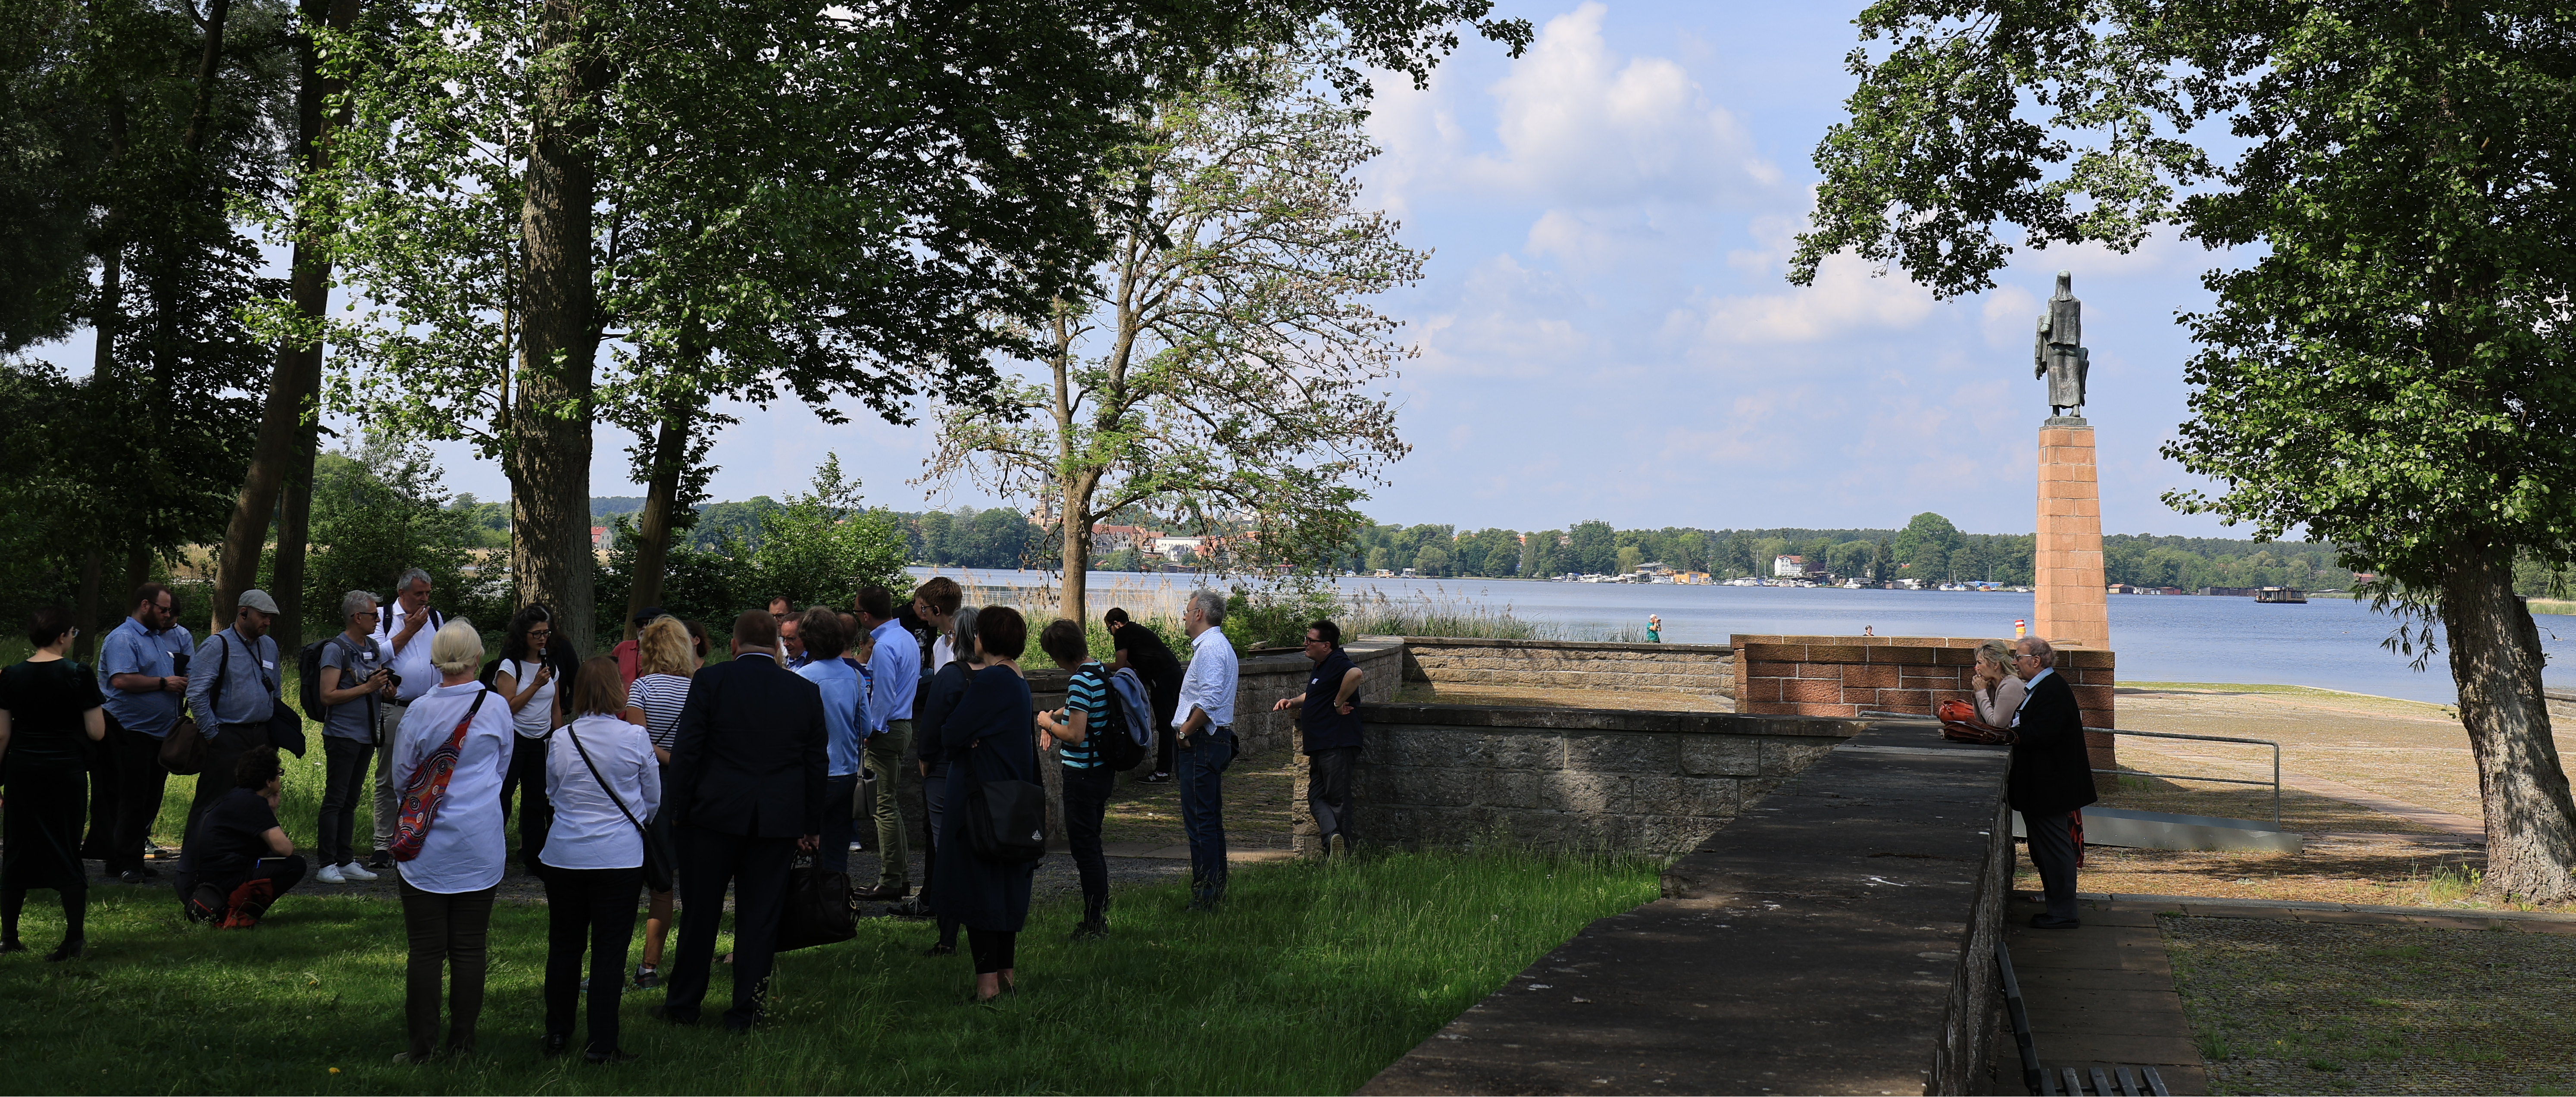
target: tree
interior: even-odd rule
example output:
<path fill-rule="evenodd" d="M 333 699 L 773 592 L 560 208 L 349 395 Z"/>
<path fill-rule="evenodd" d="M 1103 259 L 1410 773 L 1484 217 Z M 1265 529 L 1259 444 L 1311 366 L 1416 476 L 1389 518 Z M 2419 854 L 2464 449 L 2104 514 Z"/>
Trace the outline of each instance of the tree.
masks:
<path fill-rule="evenodd" d="M 941 448 L 926 464 L 925 479 L 941 483 L 965 476 L 1004 495 L 1037 500 L 1060 517 L 1061 614 L 1083 620 L 1091 529 L 1103 515 L 1133 506 L 1188 518 L 1200 533 L 1213 533 L 1216 515 L 1250 515 L 1256 562 L 1292 566 L 1317 564 L 1365 520 L 1353 509 L 1365 484 L 1410 448 L 1396 436 L 1392 403 L 1376 387 L 1414 350 L 1391 341 L 1399 322 L 1375 312 L 1364 300 L 1418 279 L 1423 257 L 1397 242 L 1392 219 L 1358 207 L 1357 168 L 1375 154 L 1357 109 L 1308 89 L 1317 56 L 1272 50 L 1247 60 L 1244 72 L 1165 97 L 1136 120 L 1141 132 L 1098 209 L 1113 248 L 1095 294 L 1067 293 L 1048 320 L 1038 379 L 1007 385 L 1001 407 L 954 404 L 942 413 Z"/>
<path fill-rule="evenodd" d="M 1609 573 L 1616 567 L 1616 532 L 1605 522 L 1595 520 L 1579 523 L 1569 529 L 1566 550 L 1566 563 L 1569 568 L 1588 574 Z"/>
<path fill-rule="evenodd" d="M 2164 452 L 2225 489 L 2169 494 L 2169 505 L 2254 524 L 2263 541 L 2296 531 L 2339 544 L 2344 565 L 2382 572 L 2381 605 L 2424 616 L 2427 628 L 2391 640 L 2430 659 L 2434 623 L 2444 635 L 2478 772 L 2488 840 L 2486 891 L 2537 901 L 2576 899 L 2576 816 L 2541 694 L 2542 647 L 2510 579 L 2517 556 L 2576 559 L 2576 416 L 2576 333 L 2565 304 L 2576 292 L 2576 191 L 2567 184 L 2576 14 L 2556 5 L 2262 6 L 2204 0 L 2159 6 L 2088 0 L 2049 7 L 1883 2 L 1861 18 L 1864 37 L 1894 40 L 1880 59 L 1856 50 L 1852 122 L 1835 127 L 1816 152 L 1825 177 L 1792 277 L 1808 281 L 1826 256 L 1849 249 L 1949 294 L 1985 288 L 2010 251 L 1995 223 L 2011 222 L 2030 246 L 2091 241 L 2125 251 L 2162 224 L 2214 248 L 2260 244 L 2248 264 L 2207 274 L 2213 309 L 2182 318 L 2200 349 L 2185 367 L 2194 415 Z M 2194 141 L 2193 129 L 2222 122 L 2226 152 Z"/>
<path fill-rule="evenodd" d="M 306 608 L 303 623 L 324 636 L 346 625 L 337 614 L 344 594 L 355 589 L 389 596 L 396 576 L 410 567 L 422 568 L 452 613 L 479 602 L 479 584 L 469 579 L 476 535 L 467 512 L 450 508 L 436 467 L 426 447 L 402 444 L 381 432 L 367 434 L 357 446 L 317 457 L 312 508 L 313 550 L 305 568 L 300 602 Z M 483 621 L 484 627 L 497 627 L 502 621 Z"/>
<path fill-rule="evenodd" d="M 749 586 L 763 597 L 787 596 L 792 605 L 852 606 L 860 588 L 870 585 L 901 590 L 904 540 L 892 517 L 883 511 L 861 509 L 858 482 L 844 479 L 835 453 L 816 471 L 811 490 L 762 518 L 762 540 L 748 555 Z"/>
<path fill-rule="evenodd" d="M 1926 512 L 1917 515 L 1892 539 L 1893 558 L 1900 567 L 1912 569 L 1907 578 L 1926 579 L 1949 577 L 1952 555 L 1964 547 L 1965 538 L 1947 519 L 1935 513 Z"/>

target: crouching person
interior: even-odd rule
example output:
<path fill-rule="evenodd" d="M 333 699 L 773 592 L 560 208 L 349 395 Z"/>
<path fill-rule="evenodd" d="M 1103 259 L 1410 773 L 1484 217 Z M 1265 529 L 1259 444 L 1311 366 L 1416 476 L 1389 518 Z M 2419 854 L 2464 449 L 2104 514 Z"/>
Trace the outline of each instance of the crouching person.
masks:
<path fill-rule="evenodd" d="M 304 878 L 308 866 L 276 819 L 283 772 L 277 751 L 270 746 L 248 750 L 235 761 L 232 774 L 234 787 L 208 809 L 183 852 L 181 890 L 186 914 L 192 921 L 211 922 L 221 928 L 248 928 L 256 925 L 275 902 Z"/>

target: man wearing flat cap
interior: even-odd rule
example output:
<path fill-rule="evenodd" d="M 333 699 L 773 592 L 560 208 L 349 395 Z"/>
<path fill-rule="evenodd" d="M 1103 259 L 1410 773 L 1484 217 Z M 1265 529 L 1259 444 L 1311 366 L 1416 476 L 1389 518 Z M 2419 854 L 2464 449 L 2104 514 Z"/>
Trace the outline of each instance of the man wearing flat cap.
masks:
<path fill-rule="evenodd" d="M 253 588 L 239 596 L 234 624 L 202 642 L 191 659 L 185 707 L 205 738 L 206 750 L 195 794 L 186 817 L 186 837 L 193 838 L 199 817 L 234 787 L 234 763 L 248 750 L 271 745 L 267 725 L 277 702 L 281 671 L 276 641 L 268 633 L 280 609 L 270 595 Z"/>

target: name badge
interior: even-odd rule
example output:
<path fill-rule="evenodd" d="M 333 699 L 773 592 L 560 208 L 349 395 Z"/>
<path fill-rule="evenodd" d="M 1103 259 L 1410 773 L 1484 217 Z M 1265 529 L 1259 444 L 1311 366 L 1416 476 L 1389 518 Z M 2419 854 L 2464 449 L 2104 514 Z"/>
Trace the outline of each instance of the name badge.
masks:
<path fill-rule="evenodd" d="M 272 661 L 262 660 L 262 666 L 267 669 L 275 669 L 275 663 Z"/>

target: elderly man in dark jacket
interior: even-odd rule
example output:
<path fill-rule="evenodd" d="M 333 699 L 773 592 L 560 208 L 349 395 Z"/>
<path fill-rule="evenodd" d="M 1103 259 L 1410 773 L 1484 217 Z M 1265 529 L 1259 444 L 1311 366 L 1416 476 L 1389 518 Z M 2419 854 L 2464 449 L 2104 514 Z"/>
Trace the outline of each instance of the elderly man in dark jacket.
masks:
<path fill-rule="evenodd" d="M 2027 691 L 2012 724 L 2014 735 L 2008 791 L 2008 804 L 2022 816 L 2030 857 L 2042 881 L 2047 910 L 2030 922 L 2035 928 L 2074 928 L 2080 925 L 2076 903 L 2078 811 L 2097 800 L 2079 705 L 2069 682 L 2052 669 L 2053 649 L 2045 640 L 2033 636 L 2015 644 L 2014 672 L 2027 683 Z"/>
<path fill-rule="evenodd" d="M 791 865 L 797 850 L 816 850 L 826 805 L 827 732 L 818 686 L 779 665 L 775 618 L 750 610 L 734 623 L 733 660 L 706 664 L 693 678 L 676 729 L 664 802 L 673 812 L 682 911 L 676 962 L 659 1015 L 676 1023 L 695 1023 L 708 986 L 720 912 L 729 882 L 735 891 L 734 990 L 725 1020 L 729 1029 L 745 1030 L 760 1017 Z"/>

